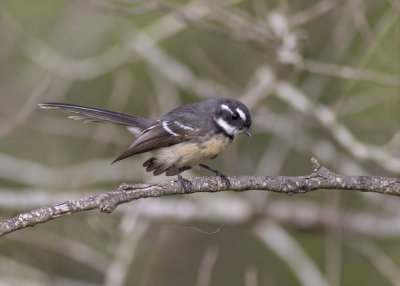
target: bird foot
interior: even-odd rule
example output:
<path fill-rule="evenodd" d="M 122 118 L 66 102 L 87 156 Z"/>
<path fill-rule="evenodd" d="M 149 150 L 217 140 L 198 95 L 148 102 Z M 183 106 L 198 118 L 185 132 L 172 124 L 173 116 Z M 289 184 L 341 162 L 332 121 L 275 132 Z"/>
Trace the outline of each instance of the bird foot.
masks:
<path fill-rule="evenodd" d="M 186 194 L 191 193 L 194 187 L 191 181 L 183 178 L 179 173 L 178 177 L 178 181 Z"/>
<path fill-rule="evenodd" d="M 203 164 L 199 164 L 199 166 L 204 168 L 216 174 L 216 176 L 220 177 L 225 184 L 228 190 L 230 188 L 231 184 L 227 176 L 226 176 L 221 172 L 208 166 Z"/>
<path fill-rule="evenodd" d="M 226 176 L 222 173 L 220 171 L 216 170 L 216 175 L 222 179 L 222 180 L 225 184 L 228 190 L 230 188 L 231 184 L 227 176 Z"/>

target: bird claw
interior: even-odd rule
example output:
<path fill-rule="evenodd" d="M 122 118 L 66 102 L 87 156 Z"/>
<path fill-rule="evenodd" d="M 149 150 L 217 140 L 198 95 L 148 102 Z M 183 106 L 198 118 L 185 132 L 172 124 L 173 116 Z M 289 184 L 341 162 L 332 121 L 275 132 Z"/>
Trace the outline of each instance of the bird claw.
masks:
<path fill-rule="evenodd" d="M 190 180 L 184 179 L 180 173 L 179 169 L 174 165 L 172 167 L 177 175 L 178 181 L 180 184 L 182 188 L 186 194 L 191 193 L 194 188 L 194 186 Z"/>
<path fill-rule="evenodd" d="M 194 187 L 192 182 L 190 180 L 184 179 L 182 176 L 178 176 L 178 180 L 181 186 L 186 194 L 191 193 L 191 189 L 192 191 Z"/>
<path fill-rule="evenodd" d="M 230 188 L 231 184 L 227 176 L 226 176 L 222 173 L 220 171 L 216 171 L 216 175 L 222 179 L 222 180 L 225 184 L 228 190 Z"/>
<path fill-rule="evenodd" d="M 199 164 L 199 166 L 204 168 L 216 174 L 217 177 L 220 177 L 225 184 L 228 190 L 230 188 L 231 184 L 227 176 L 226 176 L 221 172 L 208 166 L 203 164 Z"/>
<path fill-rule="evenodd" d="M 186 194 L 191 193 L 191 189 L 192 191 L 194 187 L 192 182 L 190 180 L 184 179 L 179 173 L 177 174 L 178 180 L 182 188 Z"/>

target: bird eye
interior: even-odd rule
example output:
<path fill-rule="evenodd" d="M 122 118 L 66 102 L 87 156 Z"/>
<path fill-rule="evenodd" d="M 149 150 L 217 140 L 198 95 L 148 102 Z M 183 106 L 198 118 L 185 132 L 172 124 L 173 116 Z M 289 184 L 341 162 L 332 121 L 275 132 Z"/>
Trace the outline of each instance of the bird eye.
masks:
<path fill-rule="evenodd" d="M 240 116 L 236 113 L 233 113 L 232 115 L 232 119 L 237 120 L 239 117 Z"/>

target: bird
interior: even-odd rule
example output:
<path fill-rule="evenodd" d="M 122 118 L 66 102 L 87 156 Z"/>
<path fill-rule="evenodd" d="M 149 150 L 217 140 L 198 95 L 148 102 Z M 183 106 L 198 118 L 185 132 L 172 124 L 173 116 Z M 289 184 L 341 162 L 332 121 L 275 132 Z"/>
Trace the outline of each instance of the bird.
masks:
<path fill-rule="evenodd" d="M 40 103 L 39 108 L 59 110 L 73 114 L 69 118 L 86 122 L 107 122 L 126 126 L 130 132 L 135 134 L 137 138 L 127 149 L 112 162 L 113 163 L 134 155 L 145 153 L 149 153 L 151 157 L 142 164 L 147 172 L 152 172 L 156 176 L 164 173 L 168 176 L 176 175 L 184 192 L 188 193 L 192 183 L 181 175 L 182 172 L 198 165 L 212 172 L 223 180 L 229 189 L 230 181 L 223 173 L 200 162 L 209 159 L 213 159 L 227 147 L 228 147 L 236 135 L 245 134 L 251 136 L 250 127 L 252 123 L 250 111 L 241 101 L 231 98 L 219 98 L 199 101 L 180 106 L 157 118 L 145 118 L 128 114 L 95 107 L 64 103 Z"/>

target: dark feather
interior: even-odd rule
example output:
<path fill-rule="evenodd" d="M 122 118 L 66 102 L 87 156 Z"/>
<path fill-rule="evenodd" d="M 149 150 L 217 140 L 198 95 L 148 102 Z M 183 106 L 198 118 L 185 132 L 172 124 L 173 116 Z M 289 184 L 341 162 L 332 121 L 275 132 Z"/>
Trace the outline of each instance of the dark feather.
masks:
<path fill-rule="evenodd" d="M 177 175 L 175 169 L 173 167 L 169 167 L 166 171 L 165 175 L 168 176 L 172 176 Z M 180 167 L 178 170 L 179 173 L 183 172 L 183 171 L 191 169 L 193 167 L 187 166 L 183 166 L 185 167 Z"/>
<path fill-rule="evenodd" d="M 127 126 L 131 126 L 139 128 L 143 130 L 151 125 L 155 123 L 155 119 L 148 119 L 127 114 L 118 112 L 111 111 L 99 108 L 71 104 L 57 103 L 43 103 L 38 106 L 47 109 L 56 109 L 72 113 L 79 114 L 76 116 L 72 116 L 69 118 L 76 119 L 82 119 L 86 122 L 110 122 Z"/>
<path fill-rule="evenodd" d="M 137 140 L 131 145 L 127 151 L 126 151 L 113 161 L 113 163 L 133 155 L 147 152 L 155 150 L 163 147 L 167 147 L 189 140 L 190 136 L 194 134 L 195 130 L 184 129 L 178 125 L 173 122 L 166 122 L 167 127 L 163 126 L 163 122 L 160 121 L 143 131 L 143 132 Z M 151 162 L 147 163 L 150 164 Z"/>
<path fill-rule="evenodd" d="M 143 163 L 143 167 L 146 167 L 146 172 L 150 172 L 154 170 L 153 175 L 157 176 L 164 172 L 165 172 L 167 176 L 172 176 L 176 175 L 176 171 L 174 167 L 168 166 L 166 166 L 158 162 L 156 158 L 152 157 Z M 180 173 L 191 168 L 190 166 L 186 166 L 178 168 L 178 172 Z"/>
<path fill-rule="evenodd" d="M 149 159 L 144 162 L 142 166 L 144 167 L 148 167 L 152 165 L 156 159 L 153 157 Z"/>
<path fill-rule="evenodd" d="M 153 173 L 154 176 L 157 176 L 165 172 L 168 168 L 168 166 L 162 165 L 161 165 L 155 169 Z"/>

